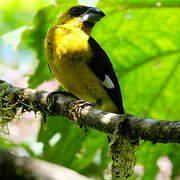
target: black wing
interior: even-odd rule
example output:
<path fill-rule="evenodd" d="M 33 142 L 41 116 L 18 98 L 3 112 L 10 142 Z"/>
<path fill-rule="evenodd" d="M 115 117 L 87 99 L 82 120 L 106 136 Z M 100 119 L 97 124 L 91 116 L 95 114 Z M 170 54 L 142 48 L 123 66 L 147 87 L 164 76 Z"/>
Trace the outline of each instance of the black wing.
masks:
<path fill-rule="evenodd" d="M 106 53 L 96 41 L 91 37 L 90 37 L 88 41 L 93 52 L 94 53 L 93 58 L 92 58 L 90 63 L 88 64 L 90 68 L 101 81 L 104 82 L 106 76 L 108 76 L 113 83 L 114 84 L 114 88 L 108 88 L 102 84 L 102 85 L 109 95 L 114 103 L 118 108 L 119 109 L 119 113 L 122 114 L 124 113 L 124 109 L 123 106 L 121 93 L 120 88 L 117 77 L 114 71 L 111 63 Z"/>

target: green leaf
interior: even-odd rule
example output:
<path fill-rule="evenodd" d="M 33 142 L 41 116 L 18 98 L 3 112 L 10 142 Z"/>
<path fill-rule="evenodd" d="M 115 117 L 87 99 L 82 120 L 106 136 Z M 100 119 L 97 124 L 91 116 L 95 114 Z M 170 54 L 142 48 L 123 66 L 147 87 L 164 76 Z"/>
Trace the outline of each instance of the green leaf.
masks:
<path fill-rule="evenodd" d="M 145 165 L 145 169 L 143 179 L 147 180 L 151 180 L 152 178 L 156 176 L 159 171 L 158 167 L 157 166 L 157 160 L 161 157 L 167 156 L 172 162 L 174 166 L 173 169 L 173 177 L 177 176 L 180 171 L 180 167 L 178 163 L 180 159 L 179 158 L 179 153 L 177 152 L 177 148 L 179 148 L 179 145 L 177 144 L 156 144 L 154 145 L 148 142 L 148 143 L 145 144 L 142 149 L 139 150 L 137 154 L 138 158 L 138 164 L 140 164 Z"/>
<path fill-rule="evenodd" d="M 56 0 L 56 3 L 60 5 L 62 7 L 63 7 L 64 10 L 68 10 L 67 9 L 78 4 L 77 0 L 64 1 L 62 0 Z"/>
<path fill-rule="evenodd" d="M 0 12 L 0 27 L 1 31 L 0 32 L 0 36 L 8 32 L 18 28 L 26 25 L 30 22 L 37 10 L 38 9 L 43 7 L 50 2 L 42 0 L 35 1 L 37 0 L 32 0 L 27 3 L 26 1 L 20 0 L 12 0 L 10 1 L 1 1 Z"/>
<path fill-rule="evenodd" d="M 15 148 L 19 148 L 20 147 L 24 149 L 27 153 L 29 153 L 30 156 L 34 157 L 35 156 L 33 152 L 29 146 L 25 144 L 22 143 L 20 144 L 15 143 L 12 141 L 2 137 L 0 137 L 0 148 L 10 149 Z"/>
<path fill-rule="evenodd" d="M 102 177 L 104 168 L 106 167 L 108 162 L 107 149 L 107 145 L 106 136 L 94 130 L 88 130 L 86 136 L 84 130 L 73 124 L 66 119 L 61 117 L 58 118 L 48 118 L 48 122 L 47 125 L 46 130 L 42 128 L 39 135 L 39 141 L 43 142 L 44 144 L 43 154 L 42 154 L 41 158 L 57 164 L 59 164 L 75 170 L 82 173 L 87 174 L 86 169 L 94 162 L 99 169 L 96 174 Z M 61 138 L 54 146 L 50 146 L 49 141 L 57 131 L 61 134 Z"/>
<path fill-rule="evenodd" d="M 180 16 L 180 12 L 178 8 L 148 8 L 121 10 L 115 8 L 108 12 L 107 13 L 107 17 L 102 20 L 101 24 L 97 25 L 94 34 L 97 41 L 99 41 L 109 55 L 119 78 L 123 94 L 124 103 L 126 111 L 137 115 L 163 119 L 171 118 L 172 119 L 179 119 L 179 115 L 177 113 L 180 109 L 180 107 L 174 105 L 180 100 L 179 91 L 179 87 L 174 84 L 180 81 L 180 76 L 178 76 L 179 69 L 180 43 L 180 26 L 178 26 Z"/>
<path fill-rule="evenodd" d="M 93 35 L 98 42 L 99 42 L 108 54 L 113 64 L 119 79 L 123 96 L 124 104 L 126 111 L 138 116 L 158 119 L 175 120 L 179 120 L 180 105 L 179 107 L 180 97 L 180 88 L 178 85 L 180 82 L 179 70 L 180 56 L 180 27 L 179 25 L 180 13 L 179 9 L 180 1 L 176 8 L 174 1 L 164 1 L 164 5 L 166 2 L 166 7 L 154 7 L 150 5 L 151 1 L 145 1 L 148 3 L 145 5 L 140 1 L 139 6 L 135 7 L 132 3 L 137 3 L 137 1 L 129 1 L 128 8 L 121 8 L 119 1 L 114 1 L 114 6 L 110 9 L 106 8 L 102 9 L 106 12 L 107 16 L 100 23 L 96 25 Z M 168 144 L 151 145 L 148 143 L 139 150 L 138 162 L 141 162 L 145 169 L 144 180 L 154 179 L 158 170 L 156 163 L 160 156 L 168 156 L 173 163 L 173 177 L 178 175 L 180 167 L 178 163 L 180 158 L 177 154 L 177 149 L 180 145 Z M 99 4 L 100 8 L 103 4 Z"/>
<path fill-rule="evenodd" d="M 22 44 L 20 45 L 24 45 L 26 46 L 34 51 L 37 57 L 39 63 L 37 68 L 34 74 L 30 77 L 29 82 L 29 86 L 32 88 L 36 87 L 38 85 L 45 80 L 49 80 L 51 77 L 51 75 L 48 68 L 47 61 L 45 55 L 44 41 L 47 31 L 48 28 L 56 21 L 56 17 L 59 12 L 58 7 L 54 5 L 51 5 L 49 6 L 38 11 L 38 12 L 34 18 L 32 23 L 23 34 L 22 39 Z"/>
<path fill-rule="evenodd" d="M 122 8 L 122 7 L 127 8 L 136 8 L 153 7 L 160 7 L 164 6 L 171 7 L 178 7 L 180 6 L 179 1 L 180 0 L 157 0 L 159 1 L 155 0 L 145 0 L 147 1 L 143 0 L 110 0 L 112 1 L 105 0 L 101 0 L 99 4 L 101 7 L 101 5 L 104 6 L 108 6 L 106 5 L 113 7 L 118 7 L 118 6 Z"/>

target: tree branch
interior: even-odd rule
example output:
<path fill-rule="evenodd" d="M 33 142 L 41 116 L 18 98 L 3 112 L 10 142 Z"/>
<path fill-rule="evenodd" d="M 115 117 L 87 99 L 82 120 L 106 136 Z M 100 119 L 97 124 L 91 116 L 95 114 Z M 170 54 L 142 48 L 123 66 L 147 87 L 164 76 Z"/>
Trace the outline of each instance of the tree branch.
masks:
<path fill-rule="evenodd" d="M 87 180 L 90 179 L 86 177 L 81 175 L 74 171 L 64 167 L 60 166 L 41 160 L 31 158 L 27 157 L 18 157 L 10 153 L 4 149 L 0 148 L 0 179 L 6 180 L 5 179 L 31 180 L 38 180 L 36 179 L 43 180 L 60 180 L 58 179 L 65 180 Z"/>
<path fill-rule="evenodd" d="M 45 116 L 64 116 L 76 122 L 81 125 L 93 128 L 104 132 L 108 134 L 112 134 L 118 130 L 118 132 L 125 132 L 130 134 L 133 139 L 140 139 L 152 141 L 154 143 L 180 143 L 180 121 L 160 120 L 142 118 L 127 114 L 121 115 L 102 111 L 96 109 L 91 106 L 79 107 L 79 109 L 75 101 L 69 99 L 63 95 L 57 94 L 47 99 L 49 93 L 44 91 L 36 91 L 28 88 L 24 89 L 15 87 L 11 85 L 4 81 L 0 80 L 0 114 L 7 122 L 7 115 L 15 113 L 16 108 L 22 108 L 23 111 L 32 111 L 36 112 L 39 111 Z M 12 110 L 9 112 L 10 106 Z"/>

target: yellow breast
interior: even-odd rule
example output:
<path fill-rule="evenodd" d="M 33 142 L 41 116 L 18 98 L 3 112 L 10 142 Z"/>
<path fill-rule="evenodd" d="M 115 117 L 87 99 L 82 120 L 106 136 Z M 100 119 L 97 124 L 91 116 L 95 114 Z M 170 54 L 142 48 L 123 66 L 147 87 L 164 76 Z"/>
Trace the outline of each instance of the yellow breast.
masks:
<path fill-rule="evenodd" d="M 55 26 L 49 31 L 46 40 L 46 47 L 49 64 L 53 75 L 57 78 L 61 85 L 68 91 L 75 95 L 79 98 L 91 102 L 96 102 L 101 99 L 102 103 L 100 109 L 101 109 L 113 112 L 117 111 L 117 109 L 105 90 L 102 86 L 102 83 L 95 75 L 90 69 L 87 64 L 91 59 L 93 54 L 89 46 L 88 42 L 89 36 L 78 28 L 69 30 L 62 26 Z"/>

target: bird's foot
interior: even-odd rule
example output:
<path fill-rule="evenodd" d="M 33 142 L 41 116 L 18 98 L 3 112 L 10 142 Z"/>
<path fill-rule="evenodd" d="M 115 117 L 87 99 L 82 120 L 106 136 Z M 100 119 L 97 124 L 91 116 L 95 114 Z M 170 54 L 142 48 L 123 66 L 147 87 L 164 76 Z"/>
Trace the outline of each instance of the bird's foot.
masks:
<path fill-rule="evenodd" d="M 70 111 L 71 117 L 75 120 L 73 121 L 77 121 L 78 117 L 78 114 L 84 107 L 89 106 L 95 106 L 95 104 L 94 103 L 86 102 L 83 100 L 77 100 L 79 101 L 74 101 L 76 102 L 72 103 L 71 113 Z"/>
<path fill-rule="evenodd" d="M 78 116 L 80 111 L 85 107 L 88 106 L 95 106 L 95 103 L 86 102 L 82 100 L 79 100 L 77 101 L 72 104 L 72 108 L 70 113 L 72 118 L 77 122 L 79 116 Z M 87 127 L 79 122 L 78 123 L 80 127 L 80 128 L 84 128 L 85 136 L 87 133 Z"/>
<path fill-rule="evenodd" d="M 58 97 L 60 96 L 58 95 L 64 95 L 66 97 L 70 97 L 77 100 L 78 98 L 72 94 L 68 92 L 59 90 L 58 91 L 54 91 L 48 94 L 46 99 L 47 107 L 48 111 L 52 114 L 56 114 L 56 109 L 55 105 Z"/>

